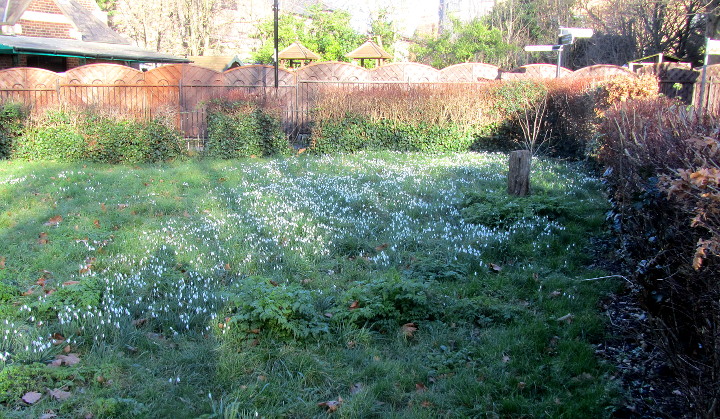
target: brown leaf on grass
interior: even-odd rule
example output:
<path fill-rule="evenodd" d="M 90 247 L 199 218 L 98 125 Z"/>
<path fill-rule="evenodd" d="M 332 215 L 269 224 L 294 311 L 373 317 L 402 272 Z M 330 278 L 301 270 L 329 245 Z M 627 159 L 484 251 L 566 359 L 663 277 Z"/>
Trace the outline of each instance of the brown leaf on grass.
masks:
<path fill-rule="evenodd" d="M 46 283 L 47 279 L 46 280 L 45 276 L 41 276 L 36 282 L 36 284 L 42 287 L 44 287 Z"/>
<path fill-rule="evenodd" d="M 375 248 L 376 251 L 379 252 L 384 250 L 388 248 L 389 246 L 389 244 L 387 243 L 383 243 Z"/>
<path fill-rule="evenodd" d="M 105 203 L 100 203 L 101 209 L 104 213 L 105 212 L 107 211 L 107 207 L 106 207 Z"/>
<path fill-rule="evenodd" d="M 59 224 L 63 219 L 63 217 L 59 215 L 52 217 L 49 220 L 43 224 L 46 226 L 51 226 L 55 227 L 59 225 Z"/>
<path fill-rule="evenodd" d="M 80 362 L 80 358 L 74 353 L 69 353 L 66 355 L 57 355 L 55 359 L 51 362 L 50 366 L 57 367 L 65 365 L 66 366 L 72 366 L 77 364 Z"/>
<path fill-rule="evenodd" d="M 71 280 L 73 281 L 69 281 L 63 282 L 63 286 L 70 286 L 80 284 L 80 281 L 79 281 Z"/>
<path fill-rule="evenodd" d="M 123 210 L 129 207 L 129 205 L 127 204 L 118 204 L 118 208 L 119 210 Z"/>
<path fill-rule="evenodd" d="M 273 286 L 275 287 L 279 286 L 279 283 L 273 280 L 270 280 L 269 283 Z"/>
<path fill-rule="evenodd" d="M 25 393 L 22 397 L 22 401 L 23 401 L 28 404 L 33 404 L 40 400 L 42 396 L 42 394 L 38 392 L 29 392 Z"/>
<path fill-rule="evenodd" d="M 97 228 L 101 228 L 101 227 L 100 223 L 98 219 L 96 219 L 93 221 L 93 225 Z"/>
<path fill-rule="evenodd" d="M 42 245 L 45 245 L 49 243 L 48 234 L 44 232 L 41 232 L 38 237 L 38 243 Z"/>
<path fill-rule="evenodd" d="M 361 383 L 356 383 L 350 386 L 350 393 L 351 395 L 355 395 L 359 393 L 363 390 L 363 384 Z"/>
<path fill-rule="evenodd" d="M 230 271 L 231 269 L 231 265 L 228 263 L 227 262 L 224 266 L 224 268 L 226 271 Z"/>
<path fill-rule="evenodd" d="M 407 338 L 411 338 L 415 335 L 414 334 L 418 329 L 415 323 L 407 323 L 401 326 L 401 331 L 404 337 Z"/>
<path fill-rule="evenodd" d="M 4 257 L 0 257 L 0 269 L 5 269 L 6 267 L 6 257 L 2 256 Z"/>
<path fill-rule="evenodd" d="M 352 310 L 359 308 L 359 303 L 358 301 L 354 301 L 350 304 L 349 309 Z"/>
<path fill-rule="evenodd" d="M 417 393 L 422 393 L 428 390 L 426 386 L 422 383 L 416 383 L 415 387 Z"/>
<path fill-rule="evenodd" d="M 68 399 L 72 396 L 72 393 L 70 392 L 59 389 L 55 389 L 51 390 L 48 390 L 49 395 L 59 401 L 64 401 Z"/>
<path fill-rule="evenodd" d="M 492 263 L 491 262 L 489 266 L 491 270 L 491 271 L 497 273 L 501 272 L 503 269 L 502 267 L 496 264 Z"/>
<path fill-rule="evenodd" d="M 337 411 L 342 404 L 344 400 L 340 397 L 338 397 L 338 400 L 329 401 L 318 403 L 318 406 L 323 407 L 325 407 L 328 413 L 331 413 Z"/>
<path fill-rule="evenodd" d="M 421 406 L 425 408 L 429 408 L 433 406 L 434 405 L 430 402 L 426 400 L 422 402 L 421 401 Z"/>

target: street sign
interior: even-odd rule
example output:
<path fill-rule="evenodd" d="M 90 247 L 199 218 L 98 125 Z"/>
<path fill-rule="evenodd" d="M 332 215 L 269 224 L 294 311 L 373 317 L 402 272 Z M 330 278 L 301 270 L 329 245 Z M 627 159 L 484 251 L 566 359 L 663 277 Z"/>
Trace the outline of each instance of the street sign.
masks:
<path fill-rule="evenodd" d="M 706 54 L 709 55 L 720 55 L 720 40 L 717 40 L 707 39 L 706 50 Z"/>
<path fill-rule="evenodd" d="M 576 38 L 590 38 L 594 35 L 594 30 L 590 28 L 581 28 L 563 27 L 559 27 L 561 35 L 569 34 Z"/>
<path fill-rule="evenodd" d="M 558 39 L 558 44 L 563 45 L 569 45 L 573 43 L 574 39 L 573 35 L 569 33 L 567 34 L 561 34 Z"/>
<path fill-rule="evenodd" d="M 556 46 L 554 45 L 527 45 L 529 46 L 525 46 L 524 50 L 527 52 L 548 52 L 553 51 Z"/>

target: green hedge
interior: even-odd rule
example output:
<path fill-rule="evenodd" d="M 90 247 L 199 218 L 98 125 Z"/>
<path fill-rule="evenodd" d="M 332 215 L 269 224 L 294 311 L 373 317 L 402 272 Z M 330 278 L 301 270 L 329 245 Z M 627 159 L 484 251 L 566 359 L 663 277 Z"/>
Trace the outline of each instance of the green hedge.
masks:
<path fill-rule="evenodd" d="M 353 152 L 361 150 L 374 150 L 378 149 L 398 151 L 447 152 L 466 151 L 470 150 L 477 140 L 474 134 L 455 125 L 449 124 L 442 126 L 423 123 L 414 124 L 387 120 L 381 120 L 376 122 L 360 117 L 347 117 L 340 121 L 325 121 L 318 124 L 313 131 L 311 150 L 317 153 Z"/>
<path fill-rule="evenodd" d="M 0 105 L 0 159 L 5 159 L 10 157 L 14 140 L 18 136 L 22 134 L 27 116 L 27 110 L 20 104 L 12 102 L 8 102 Z"/>
<path fill-rule="evenodd" d="M 31 160 L 84 161 L 112 163 L 129 163 L 152 162 L 171 160 L 183 155 L 181 134 L 161 121 L 157 120 L 146 122 L 120 119 L 91 113 L 61 110 L 54 110 L 47 113 L 26 126 L 19 135 L 12 140 L 11 153 L 12 158 Z"/>
<path fill-rule="evenodd" d="M 227 103 L 211 105 L 208 119 L 208 137 L 205 147 L 205 154 L 210 157 L 229 159 L 241 157 L 281 155 L 289 154 L 291 150 L 290 145 L 284 133 L 279 119 L 248 103 L 240 102 L 238 103 Z"/>

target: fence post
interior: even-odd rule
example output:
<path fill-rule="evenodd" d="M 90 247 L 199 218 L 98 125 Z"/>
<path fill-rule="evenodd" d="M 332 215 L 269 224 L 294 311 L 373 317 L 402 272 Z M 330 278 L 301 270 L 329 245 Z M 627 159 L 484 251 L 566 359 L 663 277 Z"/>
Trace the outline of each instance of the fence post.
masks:
<path fill-rule="evenodd" d="M 510 153 L 509 161 L 508 184 L 508 194 L 516 196 L 525 196 L 529 194 L 530 186 L 530 181 L 529 177 L 530 173 L 531 155 L 530 150 L 518 150 Z"/>

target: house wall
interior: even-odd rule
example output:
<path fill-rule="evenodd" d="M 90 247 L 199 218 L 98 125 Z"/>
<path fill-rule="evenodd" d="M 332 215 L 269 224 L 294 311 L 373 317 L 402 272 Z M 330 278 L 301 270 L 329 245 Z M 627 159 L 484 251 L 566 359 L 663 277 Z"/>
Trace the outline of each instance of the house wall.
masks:
<path fill-rule="evenodd" d="M 20 19 L 18 23 L 22 26 L 21 35 L 25 36 L 34 37 L 63 38 L 61 39 L 77 39 L 77 36 L 73 36 L 73 32 L 78 32 L 69 24 L 50 22 Z"/>

